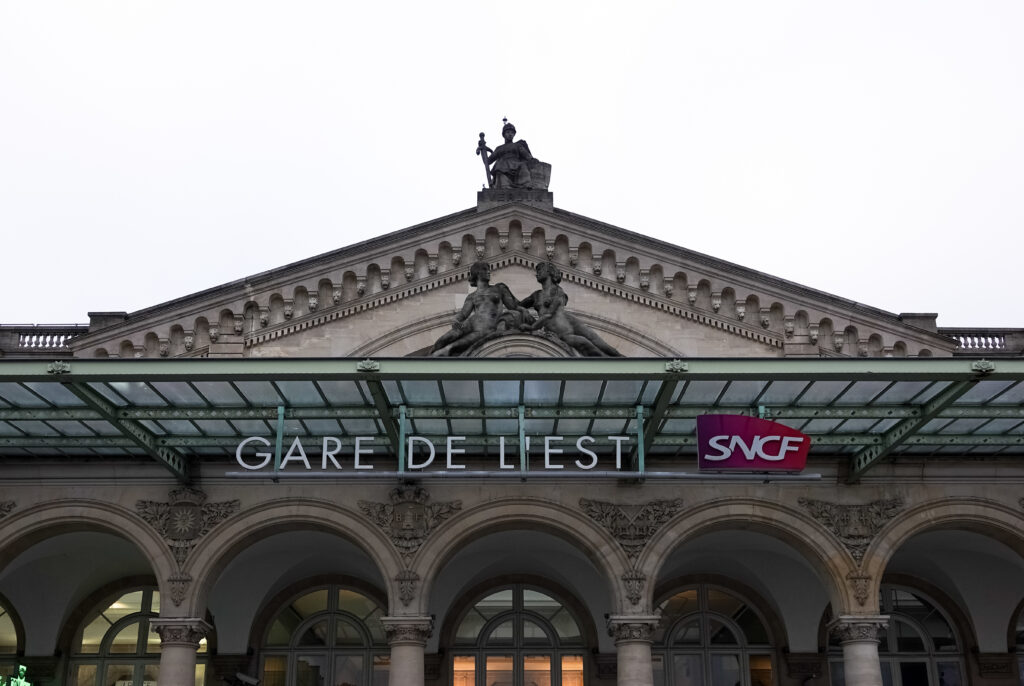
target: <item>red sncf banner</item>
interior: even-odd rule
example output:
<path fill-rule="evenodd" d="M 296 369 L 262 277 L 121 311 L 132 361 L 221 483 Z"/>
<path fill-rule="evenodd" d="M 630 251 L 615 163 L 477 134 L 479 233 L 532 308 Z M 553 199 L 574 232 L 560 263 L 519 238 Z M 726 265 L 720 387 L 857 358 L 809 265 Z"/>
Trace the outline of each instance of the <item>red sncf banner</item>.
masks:
<path fill-rule="evenodd" d="M 697 417 L 698 466 L 700 471 L 745 471 L 760 472 L 773 471 L 798 472 L 804 470 L 810 445 L 810 437 L 785 425 L 758 418 L 739 415 L 702 415 Z"/>

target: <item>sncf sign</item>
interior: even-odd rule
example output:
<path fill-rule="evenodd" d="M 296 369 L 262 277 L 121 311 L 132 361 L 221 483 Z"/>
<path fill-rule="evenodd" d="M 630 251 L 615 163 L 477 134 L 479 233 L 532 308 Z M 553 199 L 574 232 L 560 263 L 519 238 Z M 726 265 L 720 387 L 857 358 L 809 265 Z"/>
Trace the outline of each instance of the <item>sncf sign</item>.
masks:
<path fill-rule="evenodd" d="M 737 415 L 702 415 L 697 417 L 698 466 L 700 471 L 752 471 L 757 472 L 774 471 L 797 472 L 804 470 L 811 439 L 799 431 L 778 423 L 753 417 Z"/>

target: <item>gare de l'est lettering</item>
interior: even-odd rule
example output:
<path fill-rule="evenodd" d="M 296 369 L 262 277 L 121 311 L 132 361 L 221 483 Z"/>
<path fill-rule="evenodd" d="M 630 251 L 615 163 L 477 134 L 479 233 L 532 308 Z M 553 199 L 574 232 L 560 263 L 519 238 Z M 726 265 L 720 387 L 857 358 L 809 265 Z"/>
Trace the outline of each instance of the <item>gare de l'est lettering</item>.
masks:
<path fill-rule="evenodd" d="M 131 313 L 91 312 L 83 325 L 0 325 L 0 675 L 13 686 L 324 686 L 608 686 L 1000 685 L 1021 683 L 1024 634 L 1024 329 L 940 326 L 936 313 L 890 313 L 563 210 L 549 191 L 552 171 L 505 121 L 497 146 L 482 133 L 476 143 L 486 186 L 468 209 Z"/>

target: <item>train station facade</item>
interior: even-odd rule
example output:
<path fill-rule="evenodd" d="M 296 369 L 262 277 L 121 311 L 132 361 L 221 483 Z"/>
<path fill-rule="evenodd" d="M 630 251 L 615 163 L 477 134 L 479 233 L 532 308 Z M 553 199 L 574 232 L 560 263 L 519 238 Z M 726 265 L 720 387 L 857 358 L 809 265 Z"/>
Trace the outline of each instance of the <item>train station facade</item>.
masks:
<path fill-rule="evenodd" d="M 0 674 L 13 675 L 22 664 L 33 686 L 331 685 L 572 686 L 628 685 L 995 685 L 1024 683 L 1024 499 L 1024 330 L 939 328 L 934 314 L 887 313 L 555 208 L 548 192 L 493 189 L 468 210 L 133 313 L 91 313 L 87 326 L 0 326 Z M 779 472 L 757 463 L 750 443 L 748 469 L 701 471 L 696 421 L 707 414 L 755 418 L 794 429 L 810 440 L 805 468 Z"/>

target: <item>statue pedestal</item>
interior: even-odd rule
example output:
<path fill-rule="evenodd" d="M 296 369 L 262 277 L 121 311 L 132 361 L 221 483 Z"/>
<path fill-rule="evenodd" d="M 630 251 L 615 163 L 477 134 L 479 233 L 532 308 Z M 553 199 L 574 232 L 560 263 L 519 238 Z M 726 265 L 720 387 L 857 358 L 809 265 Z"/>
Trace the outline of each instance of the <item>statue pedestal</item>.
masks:
<path fill-rule="evenodd" d="M 520 202 L 546 210 L 553 210 L 553 195 L 550 191 L 526 189 L 485 189 L 477 192 L 477 211 L 483 211 L 488 210 L 500 205 L 515 202 Z"/>

